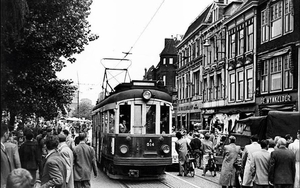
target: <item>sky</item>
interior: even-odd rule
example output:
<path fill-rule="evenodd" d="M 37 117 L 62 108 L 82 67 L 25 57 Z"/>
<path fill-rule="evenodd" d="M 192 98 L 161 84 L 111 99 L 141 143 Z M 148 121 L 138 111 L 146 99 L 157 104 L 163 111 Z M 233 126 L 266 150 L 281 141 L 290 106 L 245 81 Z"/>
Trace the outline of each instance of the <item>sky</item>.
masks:
<path fill-rule="evenodd" d="M 126 57 L 132 63 L 128 70 L 131 80 L 142 80 L 145 68 L 149 69 L 152 65 L 156 66 L 159 61 L 159 56 L 164 47 L 165 38 L 169 38 L 184 35 L 189 26 L 213 0 L 93 0 L 91 7 L 91 13 L 88 20 L 91 25 L 91 31 L 99 36 L 98 40 L 91 42 L 86 46 L 83 52 L 74 56 L 78 60 L 72 64 L 68 63 L 62 71 L 57 74 L 58 78 L 73 80 L 75 85 L 79 83 L 80 99 L 85 98 L 89 98 L 94 105 L 101 90 L 104 72 L 104 68 L 101 63 L 101 59 L 106 58 L 122 58 L 126 55 L 122 52 L 128 52 L 133 53 Z"/>

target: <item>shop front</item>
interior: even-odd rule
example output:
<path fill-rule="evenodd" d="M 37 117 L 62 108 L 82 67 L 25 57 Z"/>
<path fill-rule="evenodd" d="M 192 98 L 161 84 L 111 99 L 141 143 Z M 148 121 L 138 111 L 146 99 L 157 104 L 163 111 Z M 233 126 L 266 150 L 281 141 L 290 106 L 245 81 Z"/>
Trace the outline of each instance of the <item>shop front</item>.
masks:
<path fill-rule="evenodd" d="M 258 115 L 259 115 L 263 116 L 268 114 L 269 111 L 298 111 L 297 106 L 298 108 L 298 97 L 296 92 L 292 92 L 294 93 L 284 94 L 277 94 L 259 97 L 256 98 L 256 101 L 258 105 Z"/>
<path fill-rule="evenodd" d="M 202 126 L 201 115 L 201 103 L 199 102 L 191 102 L 189 103 L 179 104 L 178 109 L 177 115 L 177 119 L 178 125 L 177 130 L 184 130 L 191 131 L 197 129 L 198 129 Z"/>

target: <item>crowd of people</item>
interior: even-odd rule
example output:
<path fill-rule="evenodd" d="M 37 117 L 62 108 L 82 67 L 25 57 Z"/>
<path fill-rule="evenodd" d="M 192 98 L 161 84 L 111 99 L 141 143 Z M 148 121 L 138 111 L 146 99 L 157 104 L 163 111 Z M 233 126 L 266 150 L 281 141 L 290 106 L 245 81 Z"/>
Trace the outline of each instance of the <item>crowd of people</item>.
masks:
<path fill-rule="evenodd" d="M 266 188 L 300 188 L 300 181 L 299 177 L 300 169 L 300 153 L 299 149 L 300 129 L 297 133 L 297 138 L 293 139 L 289 134 L 284 137 L 277 136 L 274 138 L 259 140 L 256 135 L 253 135 L 249 138 L 251 143 L 243 147 L 236 145 L 236 136 L 229 136 L 228 142 L 225 142 L 226 138 L 225 136 L 219 136 L 218 140 L 214 132 L 202 134 L 196 131 L 186 134 L 185 130 L 176 132 L 176 136 L 178 139 L 175 144 L 175 148 L 178 154 L 179 162 L 179 172 L 178 176 L 186 176 L 188 172 L 187 170 L 188 160 L 188 154 L 192 154 L 195 159 L 195 167 L 203 170 L 202 176 L 206 175 L 207 171 L 211 171 L 212 176 L 216 176 L 216 171 L 220 170 L 220 174 L 218 182 L 222 188 L 229 187 L 243 187 Z M 222 162 L 219 170 L 217 167 L 215 159 L 217 155 L 221 155 Z"/>
<path fill-rule="evenodd" d="M 61 126 L 57 127 L 50 126 L 42 128 L 36 133 L 37 131 L 27 127 L 19 129 L 14 132 L 10 132 L 6 124 L 2 123 L 1 126 L 1 188 L 46 188 L 50 187 L 71 188 L 86 188 L 91 187 L 90 181 L 93 170 L 95 176 L 97 176 L 97 171 L 95 153 L 94 149 L 89 145 L 88 136 L 88 128 L 82 129 L 78 134 L 72 126 L 70 129 L 63 129 Z"/>

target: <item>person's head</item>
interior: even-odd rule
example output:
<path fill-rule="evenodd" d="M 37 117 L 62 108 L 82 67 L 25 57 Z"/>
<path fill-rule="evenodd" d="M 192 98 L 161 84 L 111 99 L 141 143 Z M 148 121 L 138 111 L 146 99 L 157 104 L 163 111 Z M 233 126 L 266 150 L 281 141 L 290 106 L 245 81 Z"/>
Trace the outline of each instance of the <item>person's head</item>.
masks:
<path fill-rule="evenodd" d="M 49 135 L 51 136 L 47 136 L 45 142 L 45 144 L 47 148 L 47 150 L 52 150 L 57 148 L 59 141 L 57 135 Z"/>
<path fill-rule="evenodd" d="M 275 146 L 276 145 L 274 140 L 273 139 L 269 139 L 268 142 L 268 147 L 270 148 L 274 148 Z"/>
<path fill-rule="evenodd" d="M 75 129 L 73 128 L 71 128 L 71 133 L 74 134 L 75 133 Z"/>
<path fill-rule="evenodd" d="M 298 130 L 297 133 L 297 139 L 300 139 L 300 130 Z"/>
<path fill-rule="evenodd" d="M 30 131 L 27 133 L 26 134 L 25 138 L 26 136 L 26 140 L 28 140 L 28 141 L 32 140 L 34 136 L 32 132 Z"/>
<path fill-rule="evenodd" d="M 60 142 L 65 142 L 66 140 L 66 135 L 65 135 L 61 133 L 58 135 L 59 142 L 62 143 Z"/>
<path fill-rule="evenodd" d="M 236 141 L 236 137 L 231 135 L 229 138 L 229 143 L 235 143 Z"/>
<path fill-rule="evenodd" d="M 182 137 L 182 135 L 180 131 L 176 132 L 176 137 L 179 139 L 183 138 Z"/>
<path fill-rule="evenodd" d="M 8 137 L 9 132 L 8 127 L 6 123 L 1 123 L 1 140 L 5 141 Z"/>
<path fill-rule="evenodd" d="M 267 149 L 268 148 L 268 144 L 269 144 L 268 140 L 261 140 L 260 143 L 262 149 Z"/>
<path fill-rule="evenodd" d="M 251 142 L 258 142 L 258 136 L 256 135 L 252 135 L 250 138 Z"/>
<path fill-rule="evenodd" d="M 64 135 L 68 136 L 69 135 L 69 131 L 65 129 L 64 128 L 63 133 Z"/>
<path fill-rule="evenodd" d="M 278 141 L 281 137 L 282 136 L 275 136 L 274 140 L 275 144 L 276 146 Z"/>
<path fill-rule="evenodd" d="M 291 135 L 290 134 L 286 134 L 284 138 L 285 138 L 288 143 L 294 142 L 293 141 L 293 139 Z"/>
<path fill-rule="evenodd" d="M 9 188 L 30 188 L 32 187 L 31 183 L 32 179 L 30 172 L 25 169 L 21 168 L 17 168 L 17 169 L 12 170 L 10 174 L 8 175 L 7 179 L 7 183 L 6 187 Z"/>
<path fill-rule="evenodd" d="M 285 138 L 280 138 L 277 143 L 277 147 L 284 146 L 288 145 L 287 144 L 287 142 Z"/>
<path fill-rule="evenodd" d="M 78 135 L 79 141 L 84 141 L 86 137 L 86 134 L 83 132 L 79 133 L 79 137 Z"/>
<path fill-rule="evenodd" d="M 194 135 L 195 138 L 199 138 L 200 136 L 201 135 L 197 132 L 195 132 Z"/>
<path fill-rule="evenodd" d="M 49 127 L 45 130 L 47 131 L 47 136 L 53 135 L 53 128 Z"/>

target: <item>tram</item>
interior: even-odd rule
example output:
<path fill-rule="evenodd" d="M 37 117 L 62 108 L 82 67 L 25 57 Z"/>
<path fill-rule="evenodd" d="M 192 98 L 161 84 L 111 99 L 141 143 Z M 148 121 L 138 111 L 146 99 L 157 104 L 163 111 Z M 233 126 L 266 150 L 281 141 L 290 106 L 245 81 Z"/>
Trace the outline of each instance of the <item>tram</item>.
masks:
<path fill-rule="evenodd" d="M 97 162 L 101 169 L 112 179 L 142 180 L 147 179 L 160 179 L 165 177 L 165 168 L 172 164 L 172 139 L 171 132 L 172 128 L 171 123 L 172 119 L 171 112 L 172 108 L 171 97 L 166 91 L 164 87 L 153 81 L 142 81 L 135 80 L 118 84 L 113 90 L 106 95 L 105 92 L 92 111 L 92 145 L 95 149 Z"/>

